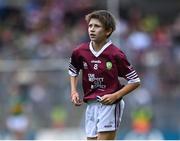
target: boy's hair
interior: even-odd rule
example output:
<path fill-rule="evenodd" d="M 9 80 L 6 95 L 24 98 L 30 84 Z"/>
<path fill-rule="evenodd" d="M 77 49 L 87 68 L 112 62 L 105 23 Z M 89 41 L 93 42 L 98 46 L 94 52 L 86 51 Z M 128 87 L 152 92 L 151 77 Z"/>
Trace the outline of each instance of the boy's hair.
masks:
<path fill-rule="evenodd" d="M 89 13 L 89 14 L 85 16 L 85 20 L 86 20 L 88 24 L 92 18 L 98 19 L 103 25 L 105 29 L 105 30 L 109 30 L 111 29 L 112 31 L 110 35 L 108 36 L 110 36 L 115 29 L 116 27 L 115 19 L 114 17 L 109 11 L 105 10 L 97 10 L 99 11 L 95 11 L 91 13 Z"/>

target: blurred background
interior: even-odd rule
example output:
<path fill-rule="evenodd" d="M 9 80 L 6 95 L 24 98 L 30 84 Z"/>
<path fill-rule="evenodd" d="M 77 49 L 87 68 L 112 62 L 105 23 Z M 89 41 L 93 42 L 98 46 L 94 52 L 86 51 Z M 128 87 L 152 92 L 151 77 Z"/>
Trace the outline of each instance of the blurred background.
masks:
<path fill-rule="evenodd" d="M 116 30 L 111 37 L 112 41 L 126 53 L 127 57 L 139 74 L 142 82 L 140 88 L 124 98 L 126 105 L 121 125 L 117 135 L 117 139 L 155 139 L 176 140 L 180 139 L 180 45 L 180 0 L 76 0 L 0 0 L 0 140 L 11 139 L 85 139 L 84 128 L 84 116 L 85 104 L 81 107 L 74 107 L 70 101 L 70 91 L 68 73 L 68 60 L 72 51 L 79 43 L 89 41 L 87 33 L 87 26 L 83 16 L 94 10 L 105 9 L 109 10 L 115 15 L 117 24 Z M 78 89 L 82 92 L 80 83 Z"/>

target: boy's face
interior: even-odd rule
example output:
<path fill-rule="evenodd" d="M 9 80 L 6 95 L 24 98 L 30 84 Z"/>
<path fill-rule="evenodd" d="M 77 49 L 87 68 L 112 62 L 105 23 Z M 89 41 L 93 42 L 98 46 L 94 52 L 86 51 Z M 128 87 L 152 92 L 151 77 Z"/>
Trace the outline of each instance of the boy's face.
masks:
<path fill-rule="evenodd" d="M 108 35 L 109 35 L 109 31 L 106 31 L 104 27 L 100 21 L 98 19 L 92 18 L 89 23 L 88 26 L 88 30 L 89 36 L 91 41 L 93 41 L 97 43 L 100 43 L 106 40 Z"/>

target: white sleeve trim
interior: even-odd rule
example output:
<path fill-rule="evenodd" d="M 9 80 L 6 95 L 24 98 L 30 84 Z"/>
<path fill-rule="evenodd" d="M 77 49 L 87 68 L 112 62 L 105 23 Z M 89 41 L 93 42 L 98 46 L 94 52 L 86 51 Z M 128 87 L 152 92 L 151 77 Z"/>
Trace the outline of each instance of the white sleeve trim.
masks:
<path fill-rule="evenodd" d="M 136 78 L 136 79 L 129 80 L 128 83 L 128 84 L 140 82 L 140 78 Z"/>
<path fill-rule="evenodd" d="M 70 71 L 68 71 L 70 76 L 74 76 L 72 77 L 78 76 L 78 75 L 69 70 Z"/>

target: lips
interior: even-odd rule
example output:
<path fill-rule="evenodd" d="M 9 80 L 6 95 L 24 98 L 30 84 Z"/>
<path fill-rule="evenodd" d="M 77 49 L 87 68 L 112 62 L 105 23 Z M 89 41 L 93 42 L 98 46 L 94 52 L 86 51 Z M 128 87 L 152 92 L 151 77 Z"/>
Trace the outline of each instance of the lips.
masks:
<path fill-rule="evenodd" d="M 95 38 L 97 36 L 94 34 L 90 34 L 90 36 L 89 34 L 90 38 Z"/>

